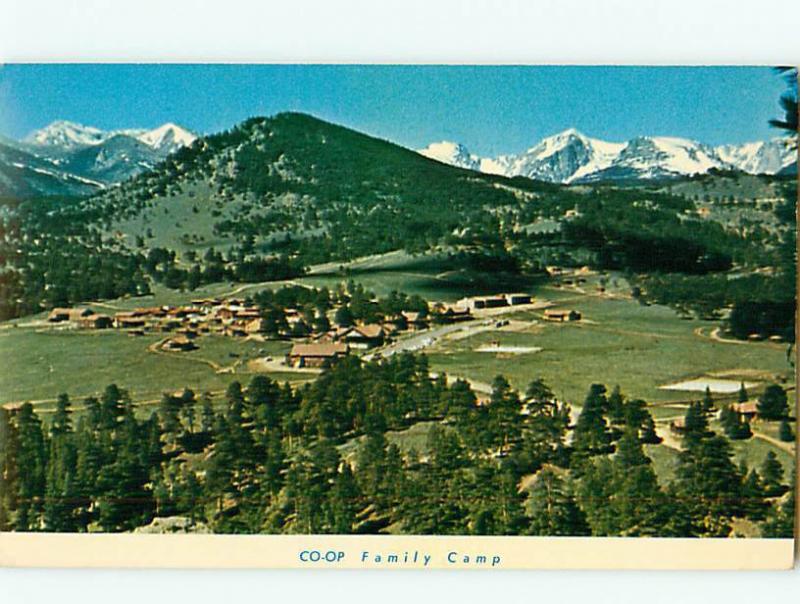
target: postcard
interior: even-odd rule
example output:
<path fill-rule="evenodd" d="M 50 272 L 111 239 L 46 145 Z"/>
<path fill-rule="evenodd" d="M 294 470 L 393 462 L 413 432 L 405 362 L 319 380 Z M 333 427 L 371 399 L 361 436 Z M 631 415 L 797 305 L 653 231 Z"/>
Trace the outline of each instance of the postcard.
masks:
<path fill-rule="evenodd" d="M 771 66 L 572 66 L 164 64 L 10 64 L 0 70 L 0 564 L 7 566 L 392 569 L 642 568 L 775 569 L 794 566 L 796 522 L 797 69 Z"/>

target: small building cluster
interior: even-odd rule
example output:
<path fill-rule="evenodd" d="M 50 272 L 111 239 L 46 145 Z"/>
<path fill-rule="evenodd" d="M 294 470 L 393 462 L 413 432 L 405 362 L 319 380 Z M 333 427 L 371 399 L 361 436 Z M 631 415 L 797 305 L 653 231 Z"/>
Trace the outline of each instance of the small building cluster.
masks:
<path fill-rule="evenodd" d="M 211 333 L 230 336 L 244 336 L 263 331 L 263 320 L 259 309 L 238 298 L 224 300 L 220 299 L 207 299 L 193 300 L 190 305 L 141 307 L 128 311 L 117 312 L 113 315 L 99 314 L 88 308 L 55 308 L 48 314 L 48 321 L 52 323 L 66 323 L 82 329 L 98 329 L 115 328 L 123 330 L 130 335 L 142 335 L 147 332 L 156 333 L 176 333 L 175 337 L 162 347 L 168 350 L 187 350 L 198 347 L 192 342 L 198 335 Z M 291 313 L 287 312 L 287 320 L 292 321 Z M 295 315 L 299 321 L 300 313 L 295 311 Z"/>
<path fill-rule="evenodd" d="M 525 293 L 500 293 L 483 296 L 466 297 L 459 300 L 457 304 L 461 309 L 465 309 L 471 311 L 496 308 L 520 305 L 531 304 L 533 299 L 532 295 Z"/>
<path fill-rule="evenodd" d="M 113 319 L 109 315 L 97 313 L 88 308 L 54 308 L 49 314 L 47 320 L 52 323 L 68 323 L 81 328 L 90 329 L 103 329 L 113 326 Z"/>

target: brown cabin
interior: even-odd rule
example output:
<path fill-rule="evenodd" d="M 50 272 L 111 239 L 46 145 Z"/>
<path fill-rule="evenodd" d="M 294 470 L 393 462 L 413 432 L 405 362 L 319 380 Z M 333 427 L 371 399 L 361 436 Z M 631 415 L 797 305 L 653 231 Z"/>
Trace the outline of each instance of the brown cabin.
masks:
<path fill-rule="evenodd" d="M 120 313 L 115 313 L 113 321 L 115 326 L 119 328 L 132 328 L 136 329 L 143 328 L 146 322 L 143 316 L 135 314 L 134 312 L 118 312 Z"/>
<path fill-rule="evenodd" d="M 51 322 L 63 322 L 68 321 L 73 322 L 77 322 L 81 319 L 90 315 L 95 314 L 90 308 L 54 308 L 49 314 L 47 320 Z"/>
<path fill-rule="evenodd" d="M 373 348 L 382 344 L 386 337 L 386 332 L 382 326 L 378 324 L 370 324 L 351 328 L 341 339 L 355 348 L 368 349 Z"/>
<path fill-rule="evenodd" d="M 577 321 L 581 319 L 581 313 L 577 311 L 569 309 L 545 309 L 544 314 L 544 318 L 549 321 L 560 322 Z"/>
<path fill-rule="evenodd" d="M 349 348 L 346 344 L 339 342 L 333 342 L 329 343 L 313 343 L 295 344 L 287 356 L 287 364 L 297 368 L 308 367 L 315 367 L 319 368 L 329 366 L 336 361 L 345 356 L 349 353 Z"/>
<path fill-rule="evenodd" d="M 109 315 L 93 313 L 79 318 L 77 322 L 80 327 L 86 329 L 105 329 L 111 327 L 113 324 L 113 320 Z"/>
<path fill-rule="evenodd" d="M 729 407 L 733 410 L 749 419 L 752 419 L 756 417 L 758 413 L 757 402 L 755 401 L 748 401 L 740 403 L 732 403 Z"/>

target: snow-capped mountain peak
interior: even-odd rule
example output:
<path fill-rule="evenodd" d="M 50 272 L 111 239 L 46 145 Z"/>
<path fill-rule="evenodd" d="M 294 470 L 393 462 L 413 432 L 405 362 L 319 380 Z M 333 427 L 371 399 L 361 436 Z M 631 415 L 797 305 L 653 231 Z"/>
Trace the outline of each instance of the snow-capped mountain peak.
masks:
<path fill-rule="evenodd" d="M 196 135 L 182 127 L 170 122 L 153 129 L 120 129 L 107 131 L 67 121 L 60 120 L 32 133 L 18 145 L 29 153 L 80 176 L 108 184 L 119 182 L 153 167 L 168 156 L 181 148 L 189 145 L 197 139 Z"/>
<path fill-rule="evenodd" d="M 689 139 L 666 136 L 640 136 L 625 142 L 609 142 L 587 136 L 573 127 L 543 139 L 519 155 L 503 155 L 493 158 L 482 158 L 468 152 L 464 145 L 444 142 L 433 144 L 420 152 L 439 161 L 483 172 L 508 176 L 523 176 L 551 182 L 570 183 L 606 180 L 665 178 L 706 173 L 712 169 L 730 170 L 735 169 L 754 174 L 776 174 L 797 161 L 797 142 L 790 138 L 777 138 L 770 141 L 713 147 Z"/>
<path fill-rule="evenodd" d="M 462 144 L 448 141 L 441 141 L 429 144 L 426 148 L 417 151 L 422 155 L 431 159 L 447 164 L 474 170 L 480 170 L 480 158 L 470 153 L 468 149 Z"/>
<path fill-rule="evenodd" d="M 182 127 L 170 122 L 153 129 L 122 129 L 107 131 L 64 120 L 60 120 L 52 123 L 47 126 L 28 135 L 23 142 L 40 147 L 54 147 L 66 151 L 101 144 L 117 136 L 127 136 L 138 140 L 155 150 L 170 153 L 182 147 L 190 145 L 198 136 Z"/>
<path fill-rule="evenodd" d="M 71 149 L 82 146 L 98 144 L 104 140 L 106 135 L 102 130 L 92 127 L 64 120 L 59 120 L 51 123 L 45 127 L 29 134 L 23 141 L 27 143 L 39 146 L 54 146 L 66 149 Z"/>
<path fill-rule="evenodd" d="M 173 123 L 168 122 L 152 130 L 146 131 L 136 137 L 140 141 L 157 150 L 169 148 L 170 152 L 182 147 L 189 146 L 196 140 L 197 136 L 191 132 Z"/>
<path fill-rule="evenodd" d="M 790 137 L 777 137 L 767 141 L 762 141 L 746 143 L 739 145 L 725 145 L 714 148 L 717 155 L 724 161 L 746 172 L 757 174 L 762 173 L 770 174 L 779 172 L 786 168 L 790 165 L 797 162 L 797 139 Z"/>

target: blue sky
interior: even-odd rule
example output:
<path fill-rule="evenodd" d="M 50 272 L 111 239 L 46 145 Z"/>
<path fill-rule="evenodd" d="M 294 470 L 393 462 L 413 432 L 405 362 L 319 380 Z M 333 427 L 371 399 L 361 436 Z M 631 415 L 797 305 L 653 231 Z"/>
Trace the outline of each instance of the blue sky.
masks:
<path fill-rule="evenodd" d="M 710 144 L 737 143 L 768 138 L 779 134 L 767 124 L 768 119 L 781 116 L 777 102 L 786 84 L 768 67 L 574 67 L 227 65 L 7 65 L 0 67 L 0 133 L 16 139 L 59 118 L 104 128 L 153 127 L 169 120 L 204 134 L 227 128 L 248 117 L 288 110 L 302 111 L 414 148 L 444 139 L 461 142 L 480 155 L 520 152 L 542 138 L 573 126 L 594 137 L 618 142 L 639 135 L 669 135 L 696 139 Z"/>

